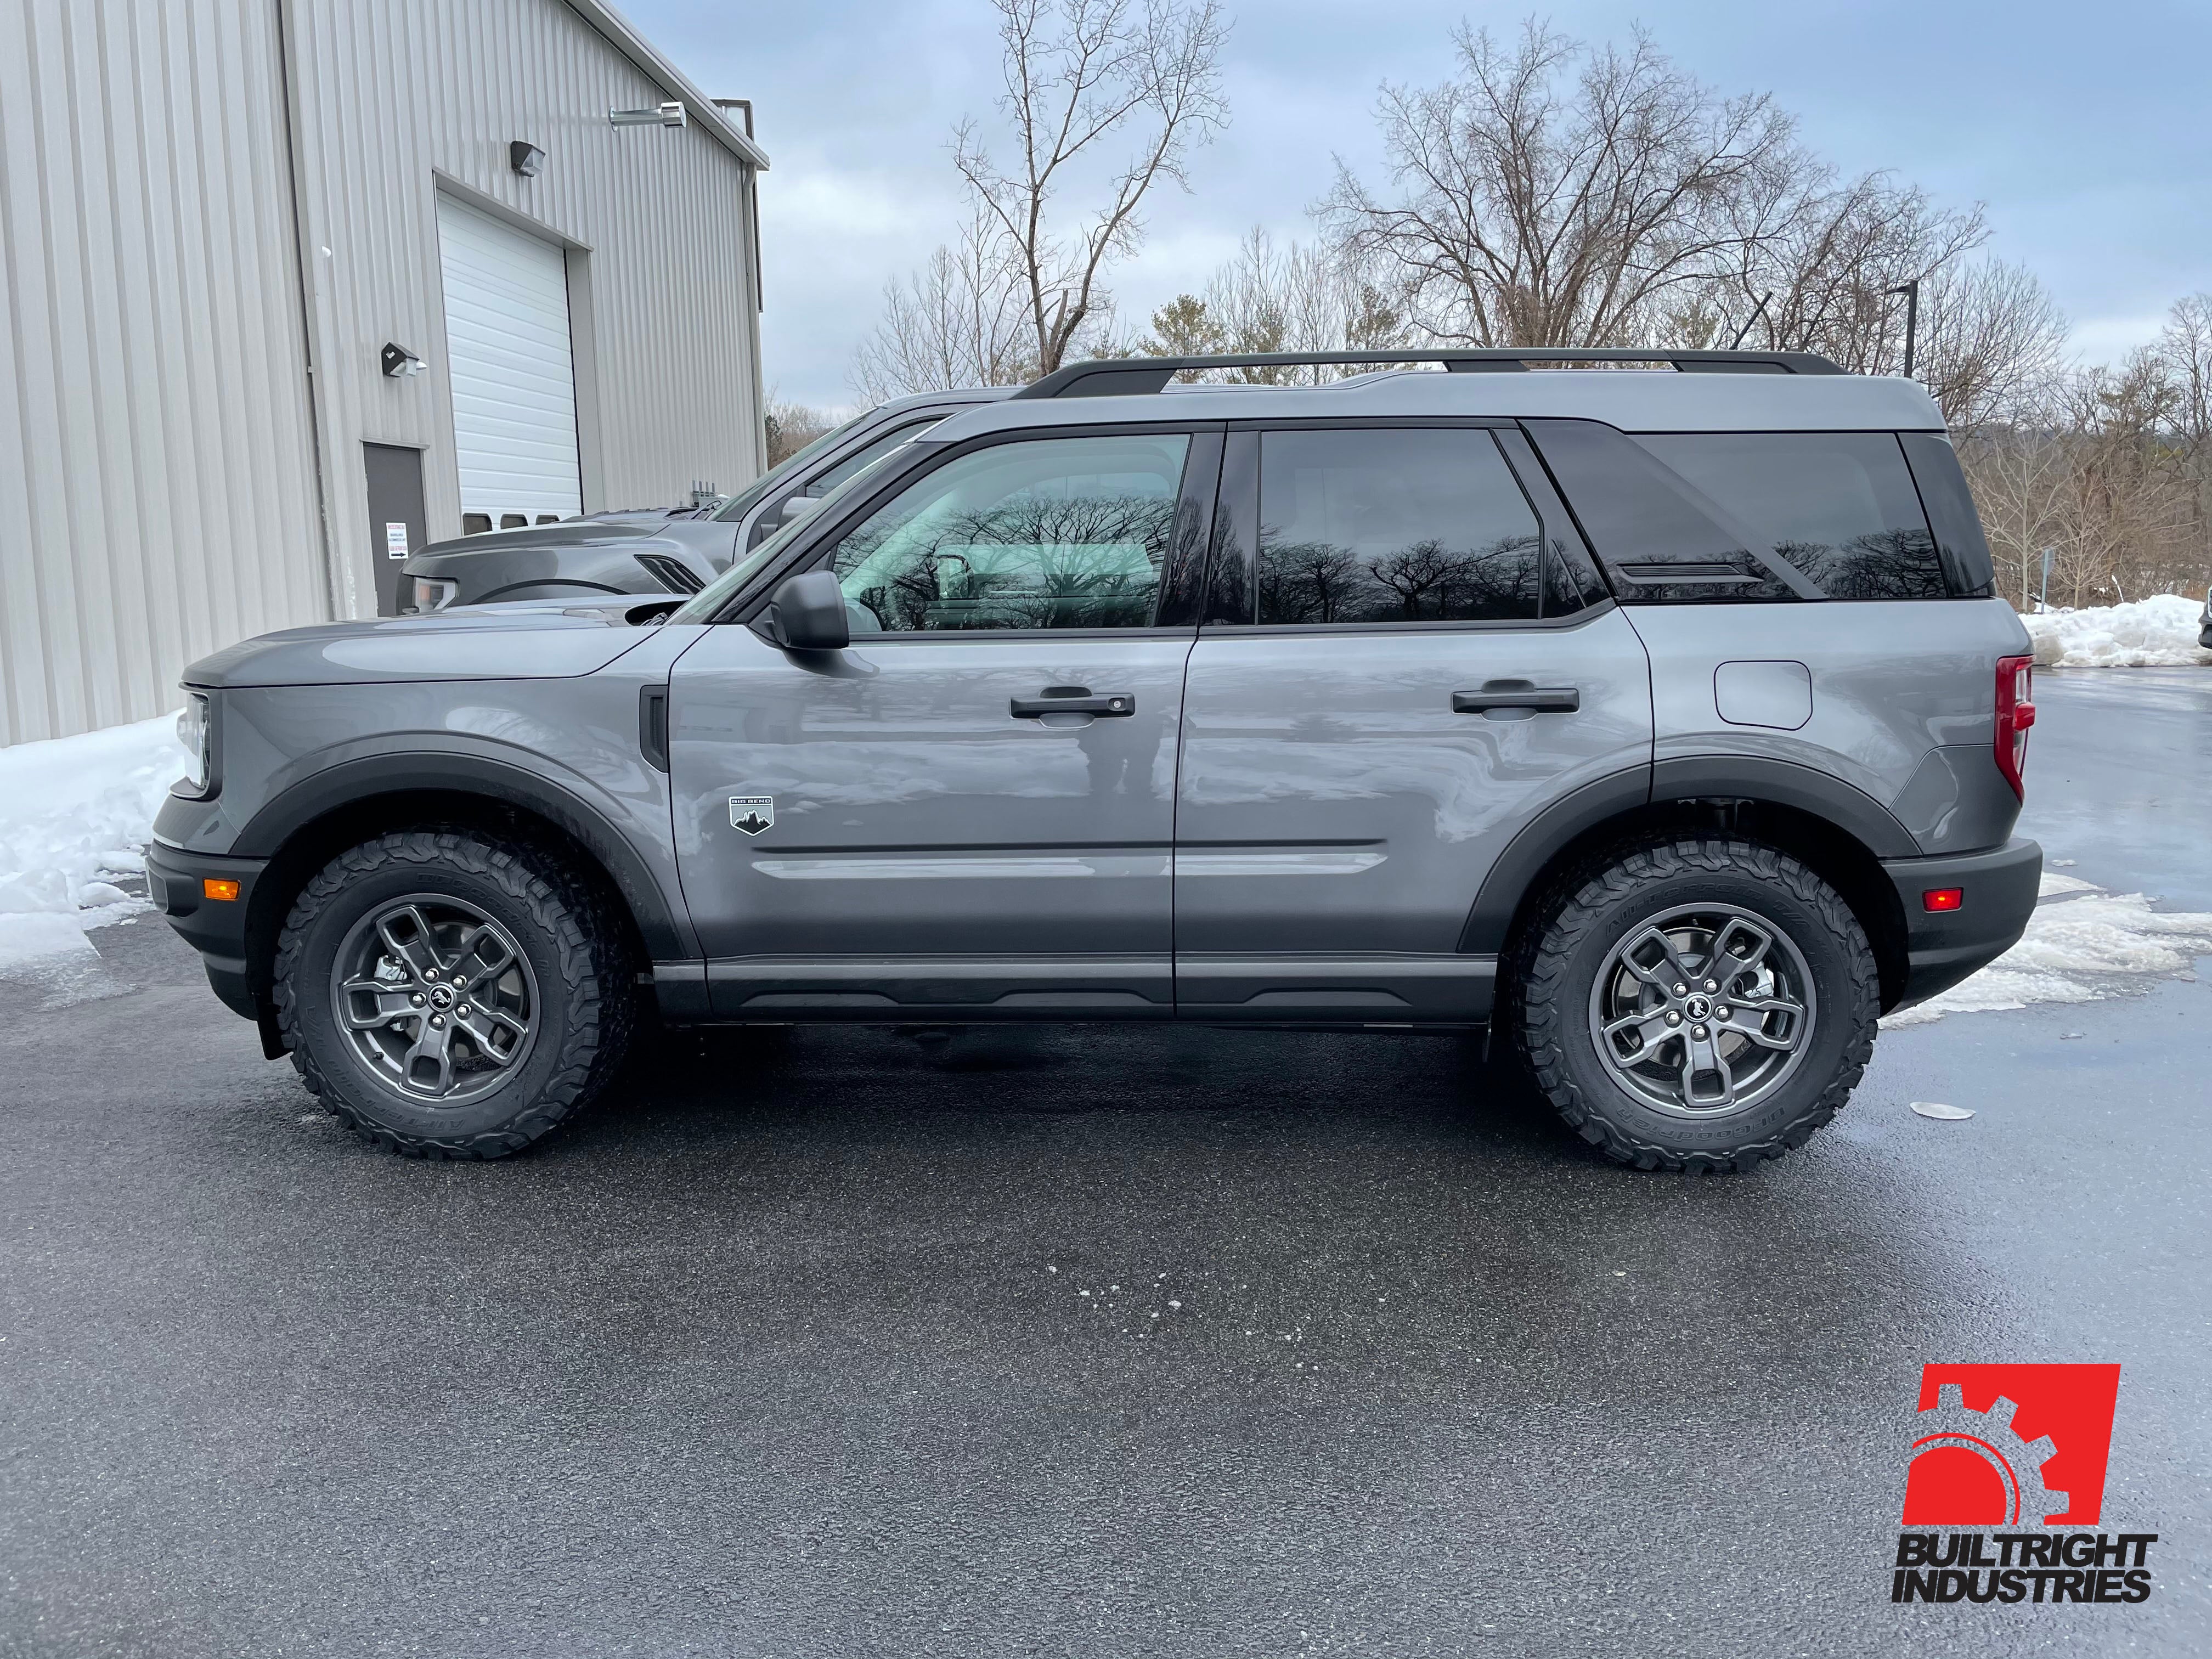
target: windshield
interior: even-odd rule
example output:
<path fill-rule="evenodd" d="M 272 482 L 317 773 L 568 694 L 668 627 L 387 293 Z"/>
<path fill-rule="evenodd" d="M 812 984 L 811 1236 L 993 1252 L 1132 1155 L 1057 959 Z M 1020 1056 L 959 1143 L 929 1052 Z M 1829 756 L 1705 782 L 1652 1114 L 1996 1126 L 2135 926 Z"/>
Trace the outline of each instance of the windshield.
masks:
<path fill-rule="evenodd" d="M 787 459 L 736 495 L 713 516 L 717 520 L 726 521 L 741 518 L 773 489 L 791 478 L 852 431 L 873 411 L 868 411 L 826 432 Z"/>
<path fill-rule="evenodd" d="M 801 529 L 878 469 L 884 460 L 905 448 L 903 442 L 890 448 L 830 489 L 814 508 L 785 523 L 745 556 L 742 557 L 667 617 L 670 623 L 709 623 L 725 603 L 792 544 Z"/>

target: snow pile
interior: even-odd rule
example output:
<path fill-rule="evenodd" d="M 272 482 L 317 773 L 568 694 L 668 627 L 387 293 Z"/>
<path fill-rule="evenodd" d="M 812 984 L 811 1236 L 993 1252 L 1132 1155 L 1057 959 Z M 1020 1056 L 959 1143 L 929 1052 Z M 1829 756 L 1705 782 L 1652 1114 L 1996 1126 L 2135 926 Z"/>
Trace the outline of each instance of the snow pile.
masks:
<path fill-rule="evenodd" d="M 1884 1028 L 1930 1023 L 1949 1013 L 2018 1009 L 2033 1004 L 2087 1002 L 2134 988 L 2130 981 L 2187 974 L 2196 956 L 2212 954 L 2212 913 L 2157 913 L 2143 894 L 2112 895 L 2077 878 L 2045 873 L 2039 902 L 2021 940 L 1991 964 L 1935 999 L 1883 1018 Z"/>
<path fill-rule="evenodd" d="M 184 772 L 189 758 L 176 738 L 174 715 L 64 738 L 0 748 L 0 976 L 67 977 L 72 968 L 97 964 L 83 929 L 150 908 L 145 899 L 131 897 L 106 878 L 143 872 L 139 850 L 151 837 L 153 820 L 172 782 Z"/>
<path fill-rule="evenodd" d="M 2041 667 L 2108 667 L 2212 665 L 2212 653 L 2197 644 L 2204 610 L 2196 599 L 2166 593 L 2125 605 L 2051 611 L 2021 617 L 2033 639 L 2035 663 Z"/>

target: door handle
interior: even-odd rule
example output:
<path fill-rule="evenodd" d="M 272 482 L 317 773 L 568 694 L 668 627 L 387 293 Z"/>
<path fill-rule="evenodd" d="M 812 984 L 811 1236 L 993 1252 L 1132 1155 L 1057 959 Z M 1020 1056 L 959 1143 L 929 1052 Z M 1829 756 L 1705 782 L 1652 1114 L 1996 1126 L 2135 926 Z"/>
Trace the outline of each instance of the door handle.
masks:
<path fill-rule="evenodd" d="M 1452 694 L 1452 712 L 1464 714 L 1527 711 L 1531 714 L 1578 712 L 1580 705 L 1578 688 L 1568 687 L 1540 688 L 1525 680 L 1492 680 L 1476 691 L 1458 691 Z"/>
<path fill-rule="evenodd" d="M 1133 716 L 1136 701 L 1133 693 L 1091 693 L 1086 686 L 1056 686 L 1046 688 L 1037 697 L 1011 699 L 1011 716 L 1019 719 L 1040 719 L 1049 714 L 1079 714 L 1107 718 Z"/>

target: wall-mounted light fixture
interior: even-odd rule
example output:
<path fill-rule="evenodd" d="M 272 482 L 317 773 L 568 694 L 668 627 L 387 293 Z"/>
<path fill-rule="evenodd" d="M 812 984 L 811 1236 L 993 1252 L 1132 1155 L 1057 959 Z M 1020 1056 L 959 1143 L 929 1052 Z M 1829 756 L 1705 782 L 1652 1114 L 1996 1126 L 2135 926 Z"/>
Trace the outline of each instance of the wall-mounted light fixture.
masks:
<path fill-rule="evenodd" d="M 546 153 L 540 148 L 523 140 L 512 140 L 508 147 L 511 171 L 525 178 L 534 178 L 539 174 Z"/>
<path fill-rule="evenodd" d="M 662 103 L 654 109 L 623 110 L 610 110 L 608 118 L 611 125 L 617 127 L 652 125 L 682 128 L 688 121 L 684 105 L 680 100 Z"/>
<path fill-rule="evenodd" d="M 410 377 L 421 374 L 428 368 L 425 361 L 407 349 L 395 343 L 387 342 L 382 348 L 380 359 L 383 375 L 392 378 Z"/>

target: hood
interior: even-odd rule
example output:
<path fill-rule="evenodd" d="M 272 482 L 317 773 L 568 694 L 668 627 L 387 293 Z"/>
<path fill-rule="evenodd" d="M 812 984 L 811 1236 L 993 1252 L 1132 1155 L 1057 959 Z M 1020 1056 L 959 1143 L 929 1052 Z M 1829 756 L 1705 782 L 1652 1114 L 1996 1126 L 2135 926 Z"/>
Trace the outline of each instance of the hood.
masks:
<path fill-rule="evenodd" d="M 191 665 L 181 678 L 190 686 L 215 689 L 428 681 L 573 678 L 602 669 L 651 635 L 651 629 L 631 624 L 629 614 L 653 602 L 627 596 L 599 605 L 555 599 L 459 608 L 429 614 L 325 624 L 274 632 L 243 641 Z"/>
<path fill-rule="evenodd" d="M 620 543 L 651 537 L 668 521 L 663 513 L 649 515 L 582 519 L 480 533 L 428 544 L 415 550 L 411 556 L 417 558 L 544 548 L 559 548 Z"/>
<path fill-rule="evenodd" d="M 575 521 L 476 535 L 428 544 L 410 555 L 404 568 L 407 574 L 434 577 L 451 573 L 452 566 L 497 558 L 504 584 L 535 579 L 550 579 L 587 568 L 594 550 L 623 561 L 641 553 L 684 550 L 705 558 L 717 569 L 730 561 L 738 526 L 732 522 L 711 520 L 672 520 L 657 517 L 649 520 Z"/>

